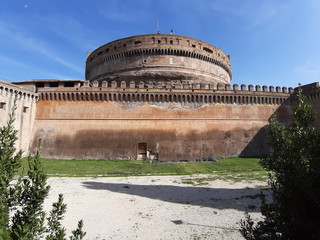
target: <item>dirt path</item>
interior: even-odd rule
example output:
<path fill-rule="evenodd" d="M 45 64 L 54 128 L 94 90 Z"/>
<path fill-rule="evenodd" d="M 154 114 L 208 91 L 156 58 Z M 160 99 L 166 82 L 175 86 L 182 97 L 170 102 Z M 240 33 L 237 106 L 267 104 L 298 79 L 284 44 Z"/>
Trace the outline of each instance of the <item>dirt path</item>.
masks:
<path fill-rule="evenodd" d="M 68 207 L 64 222 L 69 234 L 76 226 L 78 220 L 84 219 L 84 229 L 87 233 L 86 239 L 148 239 L 220 239 L 242 239 L 238 230 L 239 226 L 238 222 L 244 218 L 244 212 L 247 208 L 254 219 L 261 217 L 259 211 L 259 200 L 260 189 L 254 187 L 266 184 L 262 182 L 242 182 L 234 183 L 218 180 L 210 182 L 206 185 L 197 186 L 182 183 L 187 176 L 154 176 L 150 177 L 120 177 L 98 178 L 49 178 L 48 183 L 51 187 L 50 193 L 45 205 L 45 209 L 50 209 L 50 205 L 57 200 L 59 192 L 63 194 Z"/>

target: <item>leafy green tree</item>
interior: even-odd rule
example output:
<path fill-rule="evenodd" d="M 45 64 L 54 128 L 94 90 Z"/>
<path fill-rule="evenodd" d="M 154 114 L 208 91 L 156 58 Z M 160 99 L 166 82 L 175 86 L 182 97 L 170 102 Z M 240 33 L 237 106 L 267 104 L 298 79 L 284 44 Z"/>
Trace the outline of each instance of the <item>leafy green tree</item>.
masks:
<path fill-rule="evenodd" d="M 0 240 L 34 240 L 46 238 L 48 240 L 65 240 L 65 228 L 62 227 L 61 221 L 66 210 L 66 206 L 63 202 L 63 198 L 60 194 L 58 202 L 54 203 L 50 215 L 46 219 L 46 213 L 43 209 L 43 204 L 45 199 L 48 195 L 50 187 L 46 184 L 47 177 L 43 170 L 39 149 L 34 157 L 28 156 L 28 167 L 27 176 L 20 175 L 15 181 L 14 177 L 21 166 L 22 155 L 22 151 L 16 151 L 15 144 L 17 137 L 17 132 L 14 128 L 15 114 L 17 107 L 18 94 L 15 94 L 15 98 L 13 103 L 13 107 L 6 125 L 0 128 Z M 79 221 L 77 230 L 73 231 L 69 239 L 82 240 L 86 233 L 82 231 L 83 222 Z"/>
<path fill-rule="evenodd" d="M 272 192 L 272 201 L 268 202 L 264 200 L 262 202 L 261 212 L 265 219 L 255 224 L 247 213 L 246 220 L 240 221 L 242 235 L 247 239 L 320 239 L 320 148 L 320 132 L 313 127 L 313 123 L 316 115 L 306 98 L 299 90 L 293 112 L 293 117 L 291 126 L 287 129 L 277 123 L 275 119 L 271 121 L 269 129 L 271 138 L 269 155 L 261 160 L 261 164 L 266 170 L 270 172 L 270 178 L 269 182 Z"/>

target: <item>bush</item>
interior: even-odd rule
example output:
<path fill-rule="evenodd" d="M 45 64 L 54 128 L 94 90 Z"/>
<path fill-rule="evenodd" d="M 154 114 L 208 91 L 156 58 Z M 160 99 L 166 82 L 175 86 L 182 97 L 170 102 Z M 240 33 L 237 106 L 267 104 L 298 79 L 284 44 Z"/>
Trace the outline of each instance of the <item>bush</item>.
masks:
<path fill-rule="evenodd" d="M 22 151 L 16 151 L 15 144 L 17 137 L 17 132 L 13 126 L 15 119 L 14 115 L 16 110 L 17 95 L 15 96 L 13 107 L 7 125 L 0 128 L 0 240 L 6 240 L 10 239 L 15 240 L 21 239 L 26 240 L 36 240 L 44 237 L 48 240 L 65 240 L 65 229 L 61 226 L 61 221 L 66 210 L 66 206 L 63 202 L 63 198 L 60 194 L 58 202 L 53 204 L 53 208 L 49 215 L 46 219 L 46 213 L 43 209 L 44 200 L 47 196 L 50 188 L 46 183 L 47 177 L 42 168 L 42 163 L 39 157 L 39 150 L 36 155 L 28 158 L 29 168 L 27 172 L 27 177 L 20 176 L 17 180 L 13 179 L 21 165 Z M 70 239 L 75 240 L 83 239 L 86 233 L 82 231 L 83 222 L 79 221 L 77 229 L 71 233 Z"/>
<path fill-rule="evenodd" d="M 320 239 L 320 164 L 320 132 L 313 127 L 313 123 L 315 119 L 315 113 L 312 108 L 308 103 L 306 97 L 302 95 L 301 90 L 297 93 L 297 100 L 293 110 L 293 117 L 291 126 L 287 129 L 279 124 L 273 119 L 270 125 L 269 130 L 271 138 L 269 155 L 261 160 L 262 166 L 271 173 L 269 182 L 272 192 L 272 197 L 273 201 L 270 203 L 262 202 L 261 212 L 265 219 L 255 224 L 252 220 L 250 216 L 246 213 L 246 220 L 240 221 L 242 235 L 247 239 Z"/>

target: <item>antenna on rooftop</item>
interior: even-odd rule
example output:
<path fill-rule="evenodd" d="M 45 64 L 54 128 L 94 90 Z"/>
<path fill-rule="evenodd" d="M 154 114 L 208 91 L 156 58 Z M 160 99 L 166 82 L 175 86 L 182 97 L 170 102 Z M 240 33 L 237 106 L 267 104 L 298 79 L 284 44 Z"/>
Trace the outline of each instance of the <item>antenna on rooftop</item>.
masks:
<path fill-rule="evenodd" d="M 159 13 L 159 9 L 158 7 L 157 18 L 157 34 L 160 34 L 160 26 Z"/>

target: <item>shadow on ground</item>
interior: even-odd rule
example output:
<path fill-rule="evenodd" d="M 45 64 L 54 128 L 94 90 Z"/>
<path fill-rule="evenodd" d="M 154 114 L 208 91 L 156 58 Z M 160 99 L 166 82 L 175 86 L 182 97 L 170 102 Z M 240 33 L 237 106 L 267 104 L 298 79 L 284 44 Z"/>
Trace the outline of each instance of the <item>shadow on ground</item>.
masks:
<path fill-rule="evenodd" d="M 237 189 L 217 188 L 193 186 L 182 186 L 160 185 L 142 185 L 118 183 L 107 183 L 91 181 L 86 181 L 82 183 L 85 188 L 96 190 L 105 190 L 113 192 L 138 196 L 158 200 L 179 204 L 183 204 L 220 209 L 233 209 L 241 211 L 256 212 L 260 212 L 260 203 L 261 189 Z M 267 191 L 263 189 L 263 194 L 267 194 Z"/>

